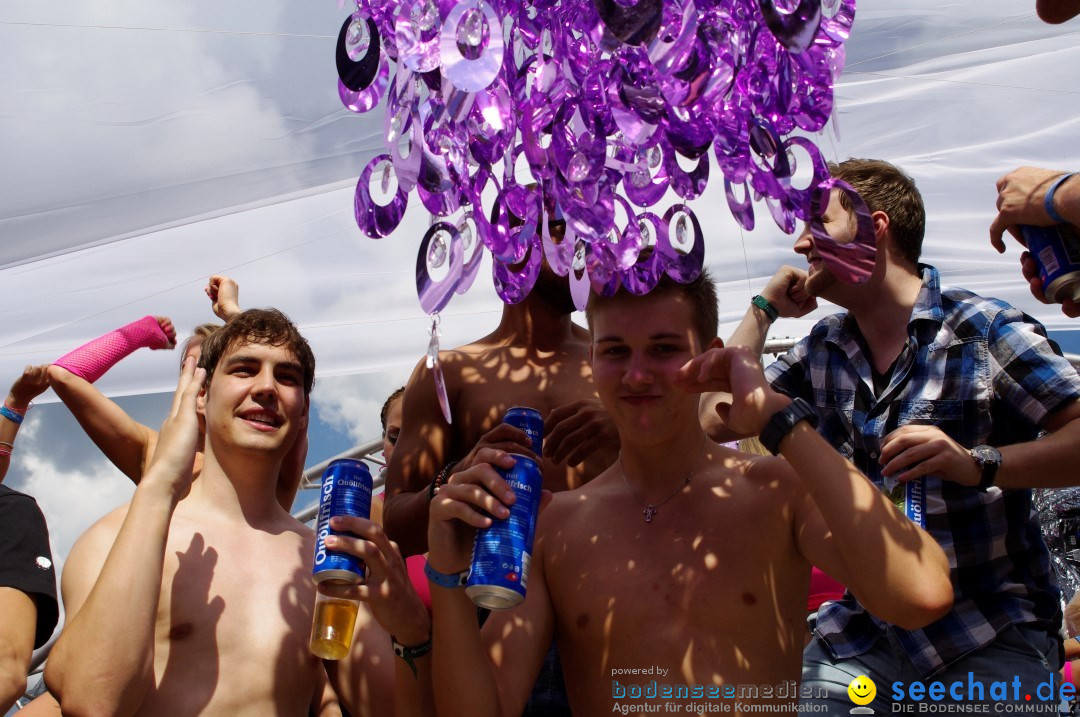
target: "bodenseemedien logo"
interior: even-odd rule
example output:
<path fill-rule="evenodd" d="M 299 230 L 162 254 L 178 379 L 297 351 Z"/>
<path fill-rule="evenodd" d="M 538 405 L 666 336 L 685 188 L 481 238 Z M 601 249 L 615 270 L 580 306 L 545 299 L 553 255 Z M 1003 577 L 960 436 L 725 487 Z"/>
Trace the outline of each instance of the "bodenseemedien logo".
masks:
<path fill-rule="evenodd" d="M 865 706 L 873 701 L 876 695 L 876 685 L 870 678 L 865 675 L 858 675 L 849 685 L 847 690 L 849 698 L 856 706 L 850 710 L 850 714 L 874 714 L 873 710 Z"/>

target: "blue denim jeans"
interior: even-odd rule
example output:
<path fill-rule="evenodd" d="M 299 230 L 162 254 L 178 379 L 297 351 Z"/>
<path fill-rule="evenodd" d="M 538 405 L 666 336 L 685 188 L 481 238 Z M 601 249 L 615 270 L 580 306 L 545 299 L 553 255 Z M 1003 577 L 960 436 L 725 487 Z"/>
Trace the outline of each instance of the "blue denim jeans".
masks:
<path fill-rule="evenodd" d="M 918 673 L 889 630 L 867 653 L 849 659 L 833 660 L 821 639 L 814 638 L 804 651 L 802 679 L 803 710 L 813 705 L 820 715 L 869 714 L 867 710 L 851 711 L 857 705 L 848 697 L 848 685 L 860 675 L 867 675 L 876 685 L 876 696 L 866 707 L 878 715 L 901 714 L 928 714 L 935 711 L 952 712 L 947 706 L 936 711 L 937 706 L 982 704 L 989 705 L 988 714 L 1002 712 L 995 705 L 1007 703 L 1025 705 L 1025 713 L 1035 707 L 1034 714 L 1054 714 L 1054 706 L 1058 704 L 1058 687 L 1062 653 L 1060 639 L 1042 628 L 1029 624 L 1009 626 L 991 643 L 927 678 Z M 920 683 L 923 687 L 912 690 L 912 683 Z"/>

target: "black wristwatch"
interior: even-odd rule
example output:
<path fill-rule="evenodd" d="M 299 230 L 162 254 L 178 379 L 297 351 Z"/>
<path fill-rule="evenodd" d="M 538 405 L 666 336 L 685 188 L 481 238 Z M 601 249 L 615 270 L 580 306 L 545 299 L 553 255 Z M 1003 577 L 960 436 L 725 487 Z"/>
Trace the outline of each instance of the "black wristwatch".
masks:
<path fill-rule="evenodd" d="M 762 445 L 774 455 L 778 454 L 780 443 L 800 421 L 808 421 L 815 429 L 818 424 L 818 416 L 812 406 L 801 398 L 795 398 L 786 408 L 774 414 L 760 434 L 759 439 Z"/>
<path fill-rule="evenodd" d="M 979 445 L 969 450 L 970 454 L 980 468 L 982 472 L 981 480 L 976 487 L 980 492 L 984 492 L 994 485 L 994 481 L 1002 459 L 1000 452 L 994 447 L 987 445 Z"/>

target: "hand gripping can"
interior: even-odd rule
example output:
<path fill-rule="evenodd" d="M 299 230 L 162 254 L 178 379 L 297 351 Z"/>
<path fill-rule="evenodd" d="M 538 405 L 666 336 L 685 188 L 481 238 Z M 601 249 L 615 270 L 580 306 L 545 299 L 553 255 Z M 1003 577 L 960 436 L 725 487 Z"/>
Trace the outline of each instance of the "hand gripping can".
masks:
<path fill-rule="evenodd" d="M 524 431 L 531 441 L 530 449 L 538 456 L 542 456 L 542 445 L 544 429 L 543 418 L 536 409 L 525 407 L 513 407 L 508 409 L 502 421 Z"/>
<path fill-rule="evenodd" d="M 359 604 L 356 600 L 334 595 L 330 586 L 337 584 L 356 584 L 364 581 L 365 567 L 361 560 L 350 554 L 326 550 L 325 539 L 340 532 L 329 528 L 330 517 L 345 515 L 369 518 L 373 483 L 369 471 L 362 462 L 351 459 L 340 459 L 332 462 L 324 472 L 316 528 L 316 544 L 313 562 L 313 577 L 320 586 L 317 590 L 309 647 L 314 655 L 326 660 L 339 660 L 349 655 Z"/>
<path fill-rule="evenodd" d="M 316 542 L 312 573 L 316 582 L 333 581 L 345 583 L 362 583 L 365 577 L 365 566 L 359 558 L 345 553 L 327 550 L 325 546 L 326 537 L 340 533 L 330 528 L 329 522 L 332 517 L 345 515 L 369 518 L 372 498 L 372 478 L 366 464 L 354 459 L 340 459 L 329 463 L 323 475 L 320 502 L 316 526 Z"/>
<path fill-rule="evenodd" d="M 508 470 L 497 469 L 513 490 L 517 500 L 510 508 L 510 515 L 505 519 L 494 519 L 493 525 L 477 530 L 470 573 L 466 585 L 466 593 L 479 606 L 495 610 L 511 609 L 524 600 L 531 559 L 542 484 L 542 475 L 535 461 L 525 456 L 515 455 L 516 466 Z"/>
<path fill-rule="evenodd" d="M 1022 226 L 1021 230 L 1030 253 L 1038 265 L 1045 296 L 1049 301 L 1061 303 L 1066 299 L 1080 302 L 1080 237 L 1071 226 L 1062 224 L 1048 227 Z"/>

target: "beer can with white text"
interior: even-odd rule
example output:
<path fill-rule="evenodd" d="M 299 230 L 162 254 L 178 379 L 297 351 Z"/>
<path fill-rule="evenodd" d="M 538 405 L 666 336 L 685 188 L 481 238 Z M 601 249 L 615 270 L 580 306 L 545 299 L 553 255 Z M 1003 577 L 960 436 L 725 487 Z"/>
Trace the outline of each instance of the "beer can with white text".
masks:
<path fill-rule="evenodd" d="M 1022 226 L 1021 230 L 1030 253 L 1038 265 L 1045 296 L 1049 301 L 1060 303 L 1067 299 L 1080 302 L 1080 238 L 1074 228 L 1069 225 L 1062 224 L 1048 227 Z"/>
<path fill-rule="evenodd" d="M 327 536 L 341 534 L 330 527 L 329 522 L 332 517 L 343 516 L 370 517 L 373 481 L 369 470 L 363 462 L 353 459 L 340 459 L 332 462 L 327 466 L 323 476 L 316 526 L 316 541 L 312 573 L 316 582 L 331 581 L 346 583 L 362 583 L 365 577 L 365 567 L 362 560 L 350 554 L 329 550 L 324 546 Z"/>
<path fill-rule="evenodd" d="M 495 518 L 491 526 L 477 530 L 470 572 L 466 585 L 466 592 L 476 605 L 494 610 L 511 609 L 524 600 L 532 555 L 535 531 L 541 496 L 542 478 L 539 466 L 530 458 L 514 454 L 515 466 L 509 469 L 497 469 L 508 483 L 516 498 L 506 519 Z"/>
<path fill-rule="evenodd" d="M 508 409 L 502 421 L 524 431 L 531 441 L 530 449 L 538 456 L 542 456 L 542 445 L 544 430 L 544 424 L 542 416 L 536 409 L 518 406 Z"/>

